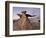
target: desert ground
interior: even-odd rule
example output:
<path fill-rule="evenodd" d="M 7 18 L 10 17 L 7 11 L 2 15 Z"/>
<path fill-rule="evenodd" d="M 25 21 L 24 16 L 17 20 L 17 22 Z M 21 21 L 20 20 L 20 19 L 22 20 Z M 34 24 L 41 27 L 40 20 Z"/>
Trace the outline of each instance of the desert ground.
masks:
<path fill-rule="evenodd" d="M 31 19 L 26 20 L 26 21 L 23 26 L 21 25 L 20 20 L 20 19 L 16 20 L 13 20 L 13 31 L 20 30 L 40 30 L 40 20 L 34 19 L 36 20 L 29 20 Z"/>

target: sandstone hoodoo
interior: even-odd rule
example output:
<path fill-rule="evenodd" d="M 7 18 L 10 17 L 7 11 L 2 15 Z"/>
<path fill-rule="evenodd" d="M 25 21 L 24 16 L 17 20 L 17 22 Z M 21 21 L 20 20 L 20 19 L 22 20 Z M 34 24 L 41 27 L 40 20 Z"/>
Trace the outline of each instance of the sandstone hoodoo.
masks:
<path fill-rule="evenodd" d="M 31 26 L 33 25 L 29 19 L 28 17 L 34 17 L 36 15 L 33 15 L 27 14 L 27 11 L 22 11 L 21 14 L 17 14 L 20 18 L 18 21 L 13 24 L 14 26 L 14 30 L 30 30 L 34 27 Z"/>

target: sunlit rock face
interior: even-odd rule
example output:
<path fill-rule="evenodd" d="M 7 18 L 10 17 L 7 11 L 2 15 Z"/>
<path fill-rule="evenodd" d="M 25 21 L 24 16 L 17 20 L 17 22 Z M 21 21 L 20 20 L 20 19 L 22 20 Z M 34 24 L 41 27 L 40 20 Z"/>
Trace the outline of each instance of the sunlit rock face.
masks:
<path fill-rule="evenodd" d="M 31 30 L 36 29 L 40 29 L 40 22 L 31 22 L 33 21 L 28 18 L 29 17 L 34 17 L 34 16 L 27 14 L 26 15 L 26 11 L 23 11 L 22 14 L 17 14 L 20 18 L 16 20 L 13 20 L 13 30 Z M 37 19 L 37 21 L 38 21 L 38 20 Z"/>

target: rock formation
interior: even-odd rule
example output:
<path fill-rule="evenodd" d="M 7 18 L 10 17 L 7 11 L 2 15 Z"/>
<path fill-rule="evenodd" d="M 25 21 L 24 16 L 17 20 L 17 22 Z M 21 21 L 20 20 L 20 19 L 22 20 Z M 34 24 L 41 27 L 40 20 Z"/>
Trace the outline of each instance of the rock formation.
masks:
<path fill-rule="evenodd" d="M 14 27 L 14 30 L 30 30 L 34 27 L 32 27 L 33 23 L 32 25 L 30 21 L 28 18 L 29 17 L 34 17 L 36 15 L 30 15 L 25 13 L 28 11 L 22 11 L 21 13 L 23 14 L 17 14 L 20 18 L 20 19 L 12 25 L 14 25 L 13 29 Z"/>

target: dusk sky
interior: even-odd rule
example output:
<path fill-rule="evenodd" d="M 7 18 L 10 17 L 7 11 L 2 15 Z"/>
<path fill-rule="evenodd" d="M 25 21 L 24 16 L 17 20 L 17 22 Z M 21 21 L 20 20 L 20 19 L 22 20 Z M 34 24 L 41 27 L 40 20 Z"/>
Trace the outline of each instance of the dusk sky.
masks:
<path fill-rule="evenodd" d="M 29 15 L 34 15 L 39 16 L 40 14 L 40 8 L 31 8 L 27 7 L 29 8 L 25 7 L 13 7 L 13 17 L 17 15 L 17 14 L 22 12 L 23 11 L 27 11 L 27 13 L 31 14 Z"/>

